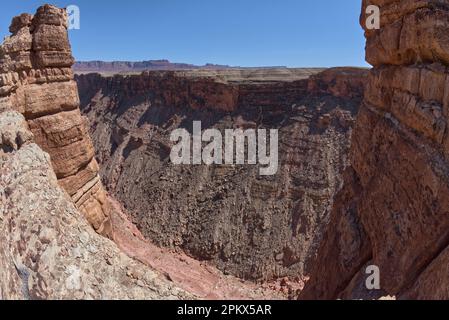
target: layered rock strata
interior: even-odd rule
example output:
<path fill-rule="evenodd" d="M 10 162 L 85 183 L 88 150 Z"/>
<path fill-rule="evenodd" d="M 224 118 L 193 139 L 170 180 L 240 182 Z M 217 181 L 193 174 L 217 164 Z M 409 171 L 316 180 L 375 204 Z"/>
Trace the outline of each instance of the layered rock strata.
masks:
<path fill-rule="evenodd" d="M 99 233 L 108 234 L 110 229 L 106 196 L 98 174 L 99 168 L 94 156 L 95 152 L 87 130 L 85 120 L 79 110 L 79 99 L 78 92 L 71 68 L 74 62 L 67 34 L 67 16 L 65 10 L 46 5 L 39 8 L 34 16 L 23 14 L 14 18 L 10 27 L 11 36 L 6 38 L 0 49 L 0 110 L 15 110 L 24 115 L 35 138 L 36 143 L 46 152 L 50 154 L 53 168 L 60 184 L 72 198 L 77 207 Z"/>
<path fill-rule="evenodd" d="M 142 264 L 135 261 L 119 251 L 115 244 L 95 232 L 75 207 L 67 193 L 60 187 L 49 156 L 33 140 L 33 136 L 24 117 L 15 111 L 0 112 L 0 300 L 21 299 L 25 300 L 58 299 L 190 299 L 194 297 L 177 288 L 170 282 Z"/>
<path fill-rule="evenodd" d="M 209 261 L 225 272 L 247 279 L 270 279 L 287 276 L 299 281 L 307 268 L 309 259 L 314 256 L 331 208 L 333 196 L 341 187 L 341 174 L 348 164 L 347 156 L 353 121 L 360 102 L 367 71 L 350 68 L 333 70 L 297 81 L 277 81 L 266 83 L 247 81 L 224 81 L 219 72 L 212 78 L 174 72 L 145 72 L 140 75 L 104 77 L 97 74 L 82 75 L 75 77 L 80 91 L 82 110 L 90 119 L 91 130 L 105 186 L 126 208 L 137 226 L 145 237 L 162 246 L 180 249 L 197 259 Z M 280 165 L 276 176 L 259 177 L 257 166 L 176 166 L 171 163 L 169 157 L 172 144 L 169 140 L 170 133 L 177 128 L 185 128 L 190 131 L 194 120 L 201 120 L 203 129 L 264 128 L 279 129 Z"/>
<path fill-rule="evenodd" d="M 381 16 L 381 30 L 366 30 L 366 60 L 374 66 L 370 73 L 363 103 L 359 112 L 352 140 L 351 155 L 351 167 L 347 170 L 345 184 L 335 201 L 328 230 L 319 251 L 309 282 L 300 296 L 304 299 L 372 298 L 387 294 L 401 298 L 424 299 L 449 299 L 447 266 L 449 237 L 449 133 L 447 129 L 449 116 L 449 1 L 364 0 L 361 22 L 365 28 L 365 8 L 370 4 L 380 6 Z M 380 290 L 367 290 L 364 283 L 368 276 L 365 272 L 368 265 L 378 266 L 380 271 Z"/>

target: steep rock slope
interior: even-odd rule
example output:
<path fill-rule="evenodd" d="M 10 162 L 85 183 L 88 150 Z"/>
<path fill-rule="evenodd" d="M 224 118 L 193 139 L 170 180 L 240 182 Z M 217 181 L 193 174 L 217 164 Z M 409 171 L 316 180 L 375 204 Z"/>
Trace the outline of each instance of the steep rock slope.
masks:
<path fill-rule="evenodd" d="M 141 72 L 147 70 L 175 70 L 208 69 L 227 69 L 231 67 L 224 65 L 220 65 L 208 64 L 201 66 L 183 63 L 174 63 L 167 60 L 149 60 L 147 61 L 134 62 L 128 61 L 115 61 L 111 62 L 99 61 L 77 61 L 73 67 L 74 71 L 84 73 L 103 72 L 110 73 Z"/>
<path fill-rule="evenodd" d="M 286 276 L 300 280 L 310 258 L 314 256 L 331 208 L 333 196 L 341 185 L 341 174 L 346 166 L 352 123 L 361 99 L 366 71 L 347 68 L 327 71 L 310 79 L 255 84 L 247 81 L 224 81 L 219 72 L 212 77 L 176 72 L 145 72 L 140 75 L 105 77 L 97 74 L 81 75 L 76 77 L 80 93 L 82 111 L 90 118 L 91 130 L 105 186 L 128 210 L 134 222 L 145 237 L 162 246 L 181 249 L 197 259 L 210 261 L 224 271 L 245 279 L 269 279 Z M 213 127 L 221 130 L 236 128 L 276 128 L 280 130 L 280 166 L 277 174 L 269 177 L 259 177 L 257 166 L 176 166 L 171 164 L 169 158 L 171 146 L 169 136 L 172 130 L 181 127 L 191 131 L 194 119 L 202 121 L 202 130 Z"/>
<path fill-rule="evenodd" d="M 109 240 L 97 234 L 73 205 L 71 198 L 60 188 L 49 157 L 34 143 L 33 137 L 23 116 L 15 111 L 0 112 L 0 299 L 183 299 L 192 297 L 143 265 L 131 259 L 124 254 Z"/>
<path fill-rule="evenodd" d="M 449 1 L 365 0 L 362 10 L 372 3 L 381 7 L 381 30 L 366 30 L 366 59 L 375 67 L 370 73 L 364 100 L 358 116 L 352 140 L 351 155 L 351 166 L 347 171 L 343 189 L 336 198 L 329 226 L 309 281 L 301 295 L 302 299 L 373 298 L 386 294 L 403 298 L 426 299 L 449 299 L 447 266 L 449 237 L 449 160 L 448 156 L 449 136 L 447 128 L 449 104 L 449 72 L 447 68 L 449 61 Z M 365 269 L 366 265 L 377 265 L 380 270 L 381 290 L 367 291 L 365 287 Z M 364 27 L 366 16 L 362 14 L 361 22 Z"/>
<path fill-rule="evenodd" d="M 16 110 L 25 116 L 37 143 L 44 151 L 49 153 L 59 182 L 69 194 L 79 209 L 99 233 L 108 234 L 110 229 L 106 196 L 98 174 L 99 168 L 94 156 L 95 152 L 79 109 L 79 98 L 71 67 L 74 62 L 72 56 L 67 34 L 67 15 L 65 10 L 46 5 L 38 9 L 35 16 L 24 14 L 14 18 L 10 27 L 11 36 L 6 38 L 0 49 L 0 110 Z"/>

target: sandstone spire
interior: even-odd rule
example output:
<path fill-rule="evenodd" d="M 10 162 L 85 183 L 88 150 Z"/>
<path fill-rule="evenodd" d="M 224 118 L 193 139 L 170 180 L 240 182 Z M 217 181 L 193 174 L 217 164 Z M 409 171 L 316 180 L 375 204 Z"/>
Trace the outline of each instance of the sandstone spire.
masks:
<path fill-rule="evenodd" d="M 176 299 L 195 298 L 147 266 L 123 254 L 113 242 L 98 234 L 91 228 L 85 218 L 81 216 L 68 195 L 59 185 L 48 155 L 35 143 L 24 116 L 14 111 L 0 112 L 0 299 L 40 300 L 45 299 Z"/>
<path fill-rule="evenodd" d="M 99 169 L 95 159 L 93 146 L 86 128 L 85 118 L 80 115 L 78 91 L 71 68 L 74 62 L 67 34 L 67 11 L 48 5 L 39 8 L 34 16 L 23 14 L 14 18 L 10 27 L 11 36 L 6 38 L 0 49 L 0 111 L 13 110 L 23 113 L 38 145 L 50 155 L 52 164 L 60 185 L 65 189 L 79 209 L 99 233 L 108 234 L 110 228 L 109 223 L 106 196 L 98 174 Z"/>

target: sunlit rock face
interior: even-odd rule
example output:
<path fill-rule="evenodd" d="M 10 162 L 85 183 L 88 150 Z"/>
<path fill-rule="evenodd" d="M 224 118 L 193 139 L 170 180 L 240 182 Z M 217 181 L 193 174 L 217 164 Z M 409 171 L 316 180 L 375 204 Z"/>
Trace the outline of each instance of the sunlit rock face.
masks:
<path fill-rule="evenodd" d="M 334 195 L 341 187 L 342 173 L 348 164 L 349 143 L 355 116 L 361 101 L 367 70 L 347 68 L 339 68 L 311 74 L 310 70 L 281 71 L 286 73 L 284 81 L 279 81 L 279 70 L 224 71 L 156 72 L 145 72 L 140 75 L 122 75 L 108 76 L 93 74 L 75 76 L 80 92 L 82 112 L 90 119 L 90 131 L 97 153 L 104 185 L 128 210 L 134 222 L 146 237 L 161 246 L 180 249 L 197 259 L 209 261 L 225 272 L 247 279 L 270 279 L 287 276 L 293 279 L 301 279 L 322 237 L 323 230 L 328 221 Z M 227 166 L 213 165 L 178 166 L 172 164 L 169 157 L 172 145 L 169 138 L 173 129 L 184 128 L 192 132 L 192 121 L 201 121 L 202 129 L 251 129 L 262 128 L 279 130 L 279 169 L 274 176 L 260 176 L 258 166 Z"/>
<path fill-rule="evenodd" d="M 67 16 L 65 10 L 47 5 L 38 9 L 35 15 L 24 14 L 14 18 L 10 28 L 11 36 L 6 38 L 0 49 L 0 110 L 16 110 L 24 115 L 38 145 L 46 152 L 50 154 L 53 168 L 60 184 L 67 191 L 78 208 L 99 233 L 109 235 L 110 225 L 108 217 L 108 206 L 105 193 L 98 174 L 99 168 L 94 157 L 95 153 L 84 119 L 79 110 L 79 99 L 77 87 L 71 68 L 74 62 L 67 34 Z"/>
<path fill-rule="evenodd" d="M 449 227 L 449 160 L 448 156 L 449 136 L 447 128 L 449 107 L 449 82 L 447 65 L 449 61 L 449 1 L 363 1 L 361 21 L 365 28 L 365 8 L 369 5 L 379 5 L 381 15 L 381 28 L 377 30 L 366 30 L 366 59 L 374 67 L 370 73 L 363 103 L 358 115 L 352 139 L 350 156 L 351 166 L 347 171 L 343 189 L 335 199 L 328 230 L 319 250 L 309 282 L 302 294 L 303 299 L 370 298 L 388 294 L 400 298 L 427 299 L 449 299 L 447 268 Z M 365 271 L 368 265 L 379 266 L 381 290 L 367 291 L 365 285 L 366 276 Z"/>

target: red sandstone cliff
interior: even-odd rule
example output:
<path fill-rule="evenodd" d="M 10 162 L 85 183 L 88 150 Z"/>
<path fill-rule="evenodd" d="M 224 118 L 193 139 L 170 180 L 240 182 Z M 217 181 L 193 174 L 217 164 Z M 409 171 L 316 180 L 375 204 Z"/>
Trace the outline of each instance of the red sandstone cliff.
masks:
<path fill-rule="evenodd" d="M 358 115 L 353 136 L 350 156 L 351 166 L 346 173 L 345 184 L 335 201 L 328 230 L 317 256 L 310 280 L 301 295 L 303 299 L 372 298 L 388 294 L 400 298 L 425 299 L 448 299 L 449 221 L 449 160 L 448 156 L 449 136 L 447 128 L 449 101 L 448 65 L 449 61 L 449 1 L 364 0 L 362 11 L 370 4 L 379 5 L 381 10 L 381 30 L 366 30 L 366 60 L 374 66 L 370 74 L 364 100 Z M 368 264 L 380 267 L 381 290 L 368 291 L 365 287 L 365 268 Z M 364 27 L 366 16 L 362 14 L 361 21 Z"/>
<path fill-rule="evenodd" d="M 50 154 L 53 167 L 60 184 L 72 198 L 75 204 L 99 233 L 108 234 L 110 230 L 106 197 L 98 173 L 99 168 L 94 157 L 95 152 L 85 125 L 85 119 L 80 115 L 78 91 L 71 68 L 74 63 L 67 34 L 67 19 L 65 10 L 46 5 L 39 8 L 35 16 L 24 14 L 13 19 L 10 29 L 12 35 L 6 38 L 0 49 L 0 110 L 14 110 L 24 114 L 36 142 L 42 149 Z"/>
<path fill-rule="evenodd" d="M 14 18 L 11 28 L 12 35 L 0 47 L 0 299 L 175 299 L 194 298 L 152 269 L 123 254 L 113 242 L 95 232 L 91 225 L 99 232 L 107 233 L 107 216 L 105 195 L 98 176 L 98 168 L 93 157 L 94 151 L 79 110 L 78 92 L 70 68 L 73 61 L 67 39 L 64 10 L 47 5 L 38 9 L 35 17 L 25 14 Z"/>

